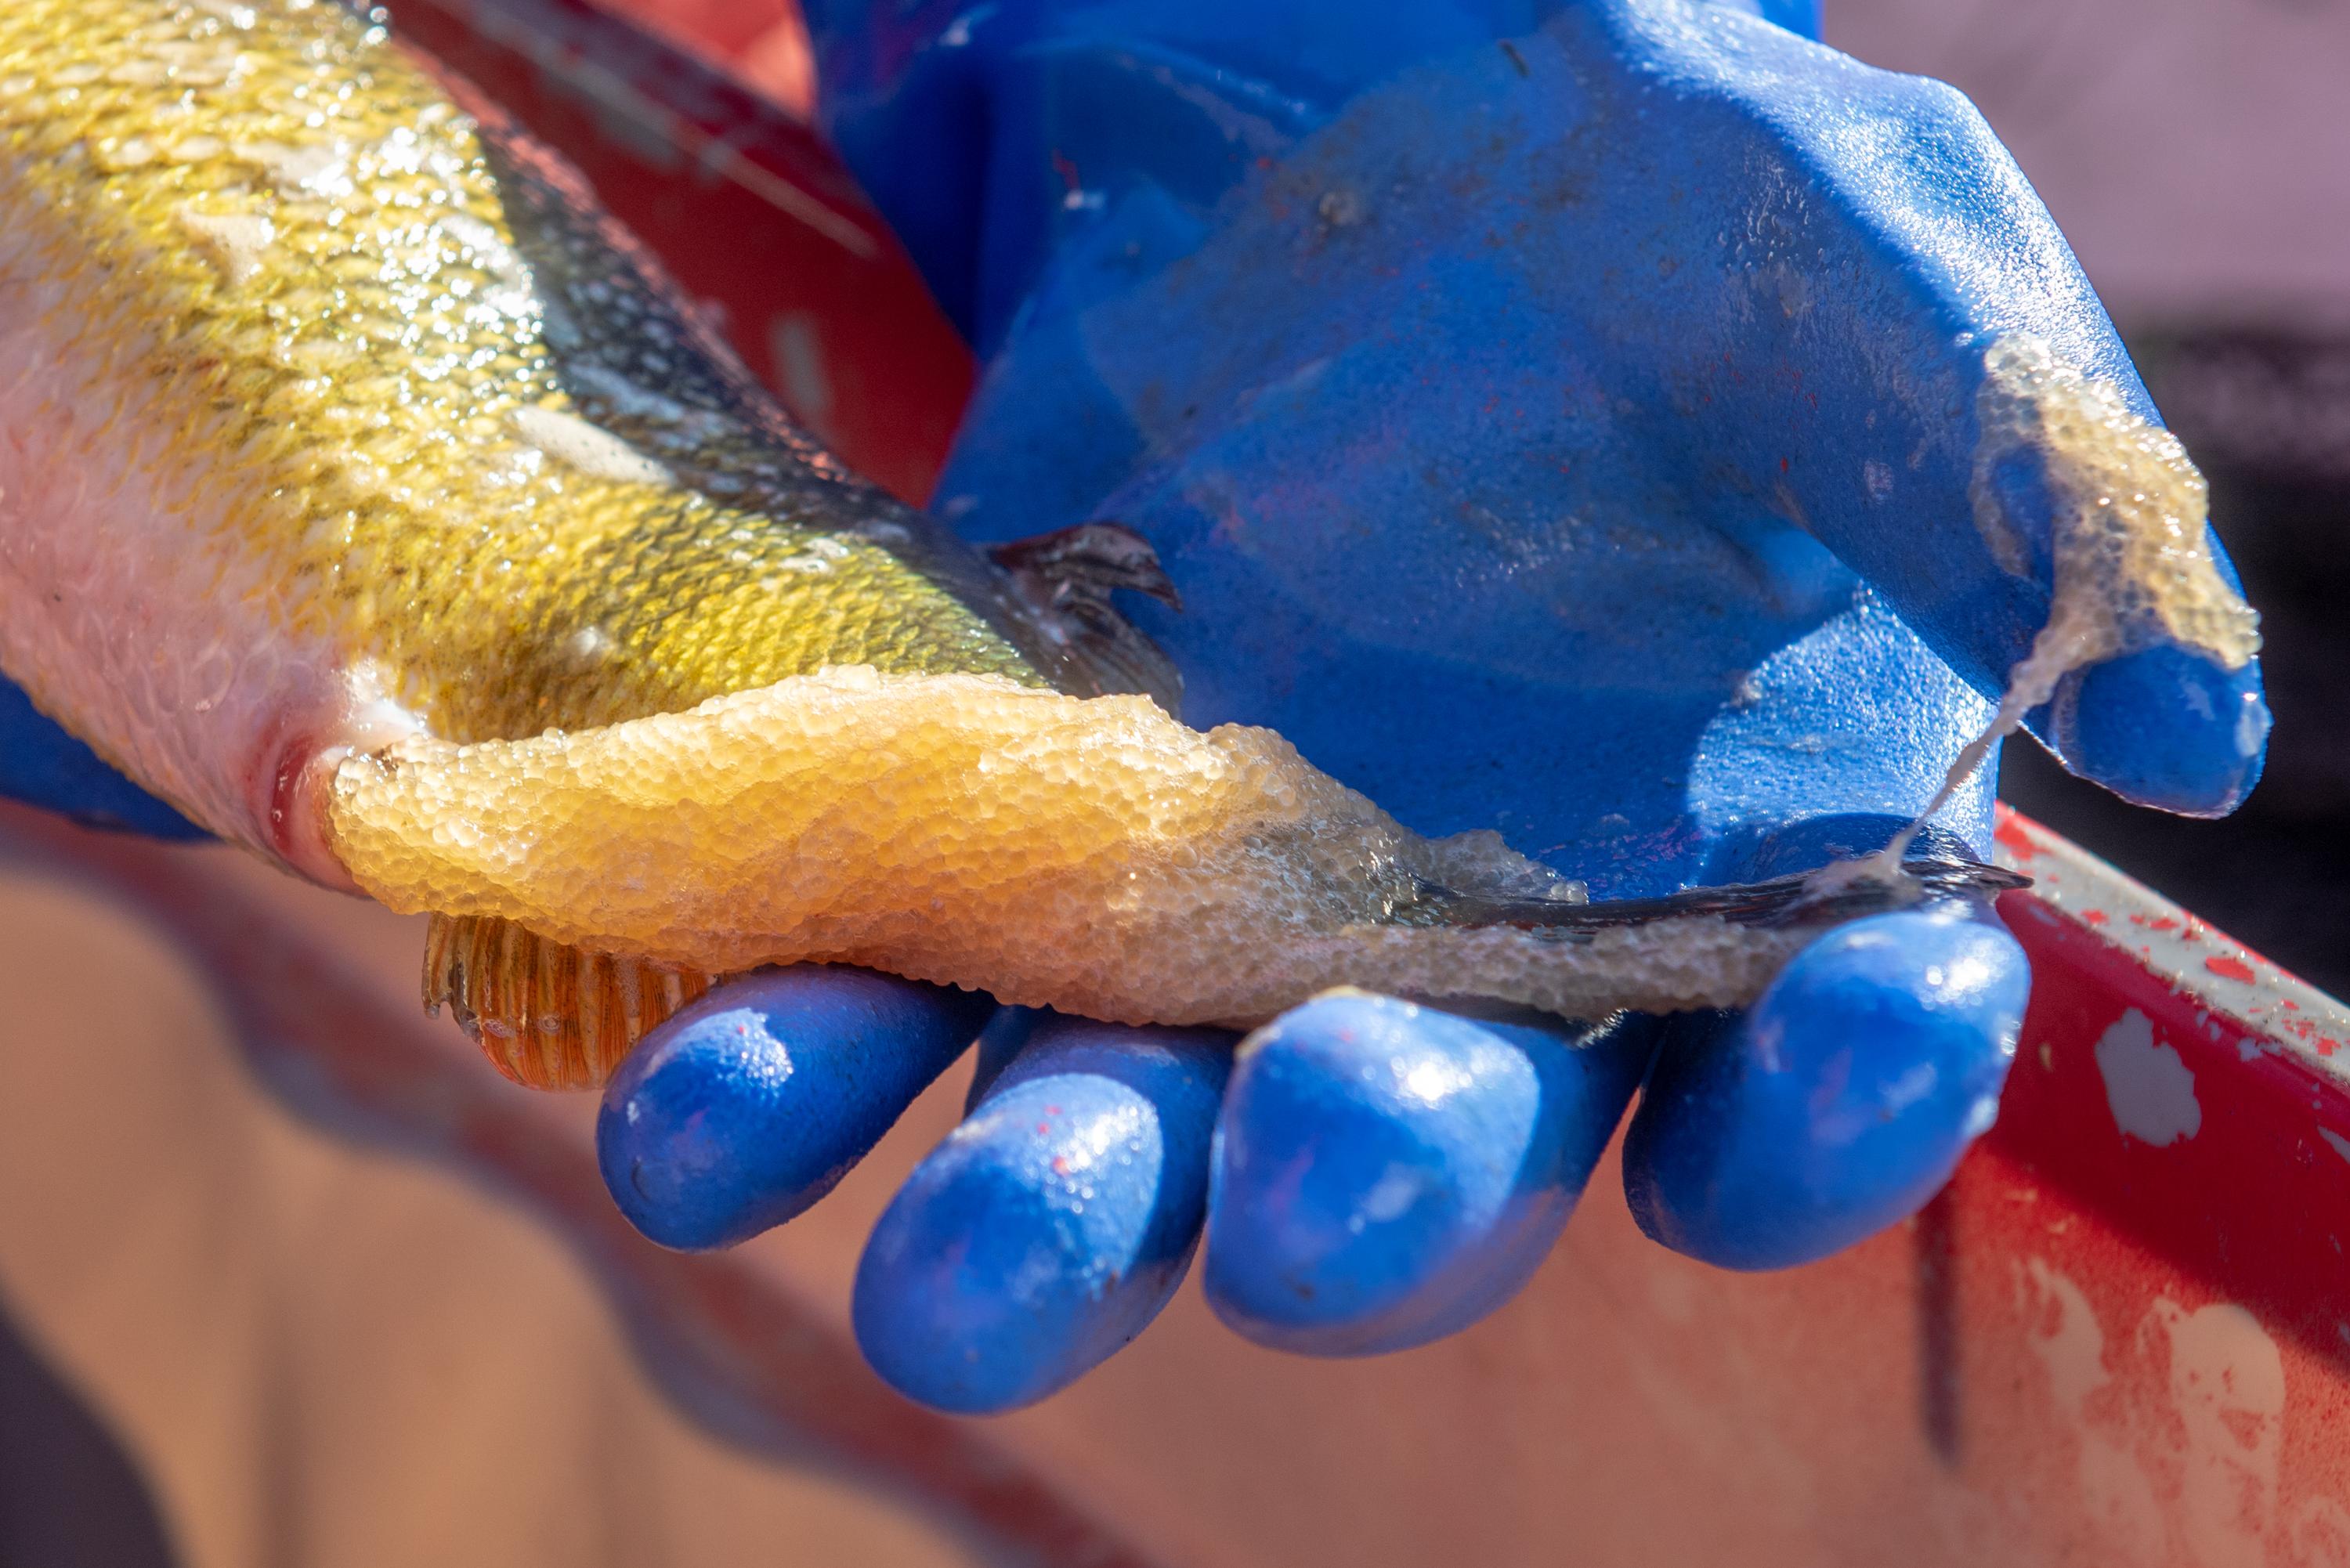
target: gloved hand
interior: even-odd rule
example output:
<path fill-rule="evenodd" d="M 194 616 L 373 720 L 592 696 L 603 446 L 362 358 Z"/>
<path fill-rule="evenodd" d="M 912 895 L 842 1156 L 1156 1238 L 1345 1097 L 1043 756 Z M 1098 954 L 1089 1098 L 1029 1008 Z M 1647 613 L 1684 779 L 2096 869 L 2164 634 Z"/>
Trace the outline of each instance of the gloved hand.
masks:
<path fill-rule="evenodd" d="M 1362 14 L 1337 4 L 1035 0 L 960 12 L 950 4 L 813 11 L 830 130 L 989 364 L 934 504 L 983 541 L 1112 518 L 1152 539 L 1189 607 L 1134 611 L 1187 672 L 1189 721 L 1267 723 L 1424 834 L 1492 826 L 1607 898 L 1783 873 L 1877 846 L 1925 803 L 2047 615 L 2046 500 L 2011 475 L 2040 575 L 2009 576 L 1977 529 L 1970 493 L 1985 345 L 2024 332 L 2153 412 L 2122 348 L 2045 213 L 1970 106 L 1941 85 L 1878 73 L 1751 16 L 1667 0 L 1602 0 L 1570 7 L 1434 0 Z M 1212 1036 L 999 1016 L 965 1123 L 915 1173 L 876 1230 L 857 1281 L 855 1324 L 874 1366 L 913 1397 L 965 1411 L 1005 1408 L 1057 1388 L 1139 1332 L 1169 1297 L 1205 1217 L 1208 1299 L 1243 1334 L 1310 1354 L 1394 1349 L 1457 1330 L 1510 1295 L 1543 1257 L 1644 1073 L 1624 1160 L 1631 1205 L 1648 1233 L 1689 1255 L 1748 1269 L 1818 1258 L 1910 1211 L 1991 1119 L 2027 993 L 2022 951 L 1985 909 L 1888 913 L 1824 935 L 1746 1015 L 1617 1020 L 1581 1039 L 1356 994 L 1320 999 L 1257 1033 L 1231 1068 Z M 972 1000 L 849 971 L 796 971 L 728 989 L 638 1053 L 608 1095 L 601 1147 L 615 1193 L 649 1233 L 681 1245 L 718 1244 L 788 1217 L 826 1190 L 956 1052 L 982 1014 Z M 2257 778 L 2267 723 L 2256 674 L 2160 647 L 2073 676 L 2031 725 L 2074 769 L 2150 805 L 2226 812 Z M 1933 832 L 1986 854 L 1991 768 L 1941 811 Z"/>
<path fill-rule="evenodd" d="M 2029 331 L 2150 410 L 2103 314 L 2014 168 L 1955 94 L 1874 72 L 1747 18 L 1671 5 L 1404 5 L 1367 27 L 1355 6 L 1032 3 L 958 14 L 946 5 L 815 16 L 834 133 L 991 364 L 938 501 L 981 539 L 1110 516 L 1151 536 L 1191 607 L 1181 618 L 1137 610 L 1190 677 L 1189 720 L 1268 722 L 1423 833 L 1492 826 L 1608 898 L 1772 874 L 1875 846 L 1921 804 L 2046 611 L 2047 583 L 2006 576 L 1975 532 L 1968 495 L 1982 341 Z M 1860 1238 L 1923 1200 L 1989 1119 L 2024 1000 L 2022 954 L 1985 913 L 1939 909 L 1883 916 L 1824 937 L 1742 1018 L 1622 1019 L 1579 1038 L 1357 995 L 1320 1000 L 1262 1032 L 1237 1061 L 1211 1032 L 1129 1030 L 992 1010 L 983 1000 L 848 970 L 789 971 L 729 987 L 645 1043 L 608 1091 L 598 1144 L 613 1194 L 648 1234 L 677 1245 L 723 1245 L 791 1216 L 822 1195 L 985 1024 L 972 1116 L 910 1180 L 868 1246 L 854 1305 L 868 1355 L 909 1394 L 958 1409 L 997 1409 L 1050 1393 L 1138 1334 L 1170 1294 L 1206 1220 L 1210 1301 L 1243 1334 L 1310 1353 L 1390 1349 L 1452 1332 L 1508 1297 L 1543 1257 L 1645 1072 L 1625 1163 L 1636 1214 L 1668 1245 L 1734 1267 L 1801 1262 Z M 2162 649 L 2077 677 L 2033 723 L 2076 770 L 2173 810 L 2227 810 L 2256 776 L 2265 720 L 2255 677 Z M 29 715 L 12 714 L 0 788 L 157 831 L 177 822 Z M 1987 775 L 1942 813 L 1939 826 L 1980 854 L 1988 845 Z"/>

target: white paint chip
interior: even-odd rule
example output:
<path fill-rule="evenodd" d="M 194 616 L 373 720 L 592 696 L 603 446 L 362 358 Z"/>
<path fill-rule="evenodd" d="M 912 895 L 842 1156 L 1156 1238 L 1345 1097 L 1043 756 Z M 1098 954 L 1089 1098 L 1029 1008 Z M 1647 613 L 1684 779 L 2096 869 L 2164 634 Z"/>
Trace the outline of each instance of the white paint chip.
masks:
<path fill-rule="evenodd" d="M 2110 1107 L 2119 1130 L 2155 1147 L 2194 1137 L 2199 1130 L 2202 1114 L 2194 1091 L 2194 1076 L 2172 1046 L 2155 1043 L 2151 1021 L 2140 1010 L 2127 1009 L 2102 1035 L 2094 1049 Z"/>
<path fill-rule="evenodd" d="M 2032 1325 L 2026 1342 L 2045 1368 L 2052 1396 L 2064 1413 L 2077 1419 L 2085 1418 L 2090 1397 L 2112 1380 L 2105 1363 L 2106 1337 L 2094 1308 L 2077 1283 L 2044 1259 L 2033 1256 L 2018 1265 L 2018 1304 Z"/>
<path fill-rule="evenodd" d="M 2169 1300 L 2158 1298 L 2147 1318 L 2167 1329 L 2169 1341 L 2171 1394 L 2187 1438 L 2178 1500 L 2189 1560 L 2208 1564 L 2262 1561 L 2275 1510 L 2287 1390 L 2281 1352 L 2253 1314 L 2236 1303 L 2215 1303 L 2189 1312 Z"/>
<path fill-rule="evenodd" d="M 2340 1156 L 2346 1161 L 2350 1161 L 2350 1138 L 2321 1126 L 2317 1130 L 2324 1140 Z"/>
<path fill-rule="evenodd" d="M 778 389 L 792 411 L 806 423 L 821 424 L 833 407 L 833 390 L 814 318 L 806 312 L 791 312 L 773 317 L 769 326 L 769 345 Z"/>

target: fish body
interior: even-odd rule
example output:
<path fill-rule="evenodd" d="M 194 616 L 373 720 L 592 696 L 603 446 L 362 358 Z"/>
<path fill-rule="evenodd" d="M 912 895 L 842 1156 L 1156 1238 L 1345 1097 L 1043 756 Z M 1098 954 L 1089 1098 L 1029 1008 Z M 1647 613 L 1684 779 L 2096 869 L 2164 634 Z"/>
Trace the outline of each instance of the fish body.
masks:
<path fill-rule="evenodd" d="M 0 15 L 0 415 L 13 437 L 0 540 L 0 661 L 109 756 L 214 831 L 335 879 L 288 773 L 343 748 L 412 732 L 486 741 L 660 712 L 830 664 L 1041 678 L 971 587 L 983 571 L 929 520 L 856 483 L 795 429 L 562 167 L 452 90 L 367 20 L 330 5 L 15 0 Z"/>
<path fill-rule="evenodd" d="M 1107 605 L 1113 587 L 1169 588 L 1135 541 L 1098 528 L 991 562 L 844 471 L 792 423 L 574 173 L 364 17 L 319 0 L 10 0 L 0 11 L 0 668 L 110 761 L 206 827 L 317 880 L 432 914 L 427 1000 L 453 1002 L 505 1070 L 530 1082 L 593 1083 L 641 1031 L 717 976 L 771 961 L 849 961 L 1115 1020 L 1249 1024 L 1337 982 L 1589 1014 L 1748 1001 L 1803 938 L 1801 918 L 1744 922 L 1667 909 L 1638 921 L 1569 917 L 1576 891 L 1487 835 L 1424 841 L 1261 730 L 1183 728 L 1163 662 Z"/>

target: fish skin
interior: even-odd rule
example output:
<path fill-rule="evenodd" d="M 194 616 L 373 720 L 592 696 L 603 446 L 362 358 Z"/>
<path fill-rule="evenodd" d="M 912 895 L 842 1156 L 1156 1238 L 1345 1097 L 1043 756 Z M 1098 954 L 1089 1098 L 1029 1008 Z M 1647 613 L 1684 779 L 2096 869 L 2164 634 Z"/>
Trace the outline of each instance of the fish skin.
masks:
<path fill-rule="evenodd" d="M 345 880 L 323 845 L 314 799 L 334 759 L 411 732 L 484 741 L 637 718 L 837 663 L 1045 680 L 1003 578 L 933 522 L 854 479 L 795 427 L 565 167 L 358 15 L 306 1 L 9 0 L 0 22 L 0 661 L 39 705 L 202 825 L 332 883 Z"/>

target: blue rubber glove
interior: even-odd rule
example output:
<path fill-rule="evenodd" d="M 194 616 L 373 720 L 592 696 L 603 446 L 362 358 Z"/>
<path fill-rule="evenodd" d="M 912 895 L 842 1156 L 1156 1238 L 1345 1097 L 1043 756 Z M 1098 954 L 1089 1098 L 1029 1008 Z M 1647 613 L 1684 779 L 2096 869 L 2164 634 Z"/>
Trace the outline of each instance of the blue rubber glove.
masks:
<path fill-rule="evenodd" d="M 1424 834 L 1492 826 L 1607 898 L 1783 873 L 1877 846 L 1925 803 L 2047 612 L 2043 509 L 2041 578 L 2008 576 L 1977 532 L 1969 493 L 1984 344 L 2027 332 L 2153 413 L 2123 348 L 2045 213 L 1970 106 L 1941 85 L 1882 74 L 1731 8 L 1609 0 L 1566 7 L 1419 0 L 1368 17 L 1336 0 L 1031 2 L 814 10 L 830 128 L 989 365 L 935 504 L 983 541 L 1112 518 L 1154 541 L 1190 609 L 1133 608 L 1187 672 L 1187 719 L 1269 723 Z M 878 1229 L 857 1282 L 855 1323 L 869 1359 L 908 1394 L 957 1410 L 1001 1409 L 1057 1388 L 1139 1330 L 1165 1300 L 1204 1215 L 1208 1299 L 1243 1334 L 1309 1354 L 1393 1349 L 1456 1330 L 1509 1296 L 1543 1257 L 1644 1074 L 1624 1163 L 1633 1210 L 1651 1236 L 1694 1257 L 1754 1269 L 1820 1257 L 1904 1215 L 1932 1192 L 1993 1114 L 2028 988 L 2022 951 L 1984 909 L 1880 915 L 1823 936 L 1747 1014 L 1625 1019 L 1578 1041 L 1361 994 L 1321 998 L 1253 1036 L 1211 1114 L 1219 1069 L 1197 1036 L 1054 1021 L 998 1023 L 966 1124 L 917 1170 Z M 889 1121 L 861 1091 L 845 1117 L 829 1060 L 897 1044 L 892 1096 L 942 1069 L 970 1022 L 964 1000 L 864 977 L 802 971 L 733 988 L 632 1059 L 607 1101 L 605 1152 L 622 1201 L 652 1234 L 688 1246 L 733 1240 L 813 1200 Z M 2077 674 L 2030 725 L 2074 771 L 2168 810 L 2224 813 L 2256 780 L 2267 726 L 2256 674 L 2162 648 Z M 1990 767 L 1938 816 L 1944 846 L 1989 849 Z M 630 1201 L 631 1172 L 669 1169 L 685 1149 L 695 1177 L 670 1201 Z M 777 1186 L 765 1143 L 822 1148 Z M 880 984 L 893 1000 L 845 1019 L 832 997 Z M 2031 475 L 2001 475 L 2032 522 Z"/>
<path fill-rule="evenodd" d="M 1267 722 L 1425 833 L 1491 826 L 1609 898 L 1796 868 L 1876 845 L 1920 804 L 2045 612 L 2046 586 L 2003 576 L 1973 531 L 1967 493 L 1981 337 L 2022 329 L 2147 403 L 2104 315 L 2012 166 L 1955 94 L 1872 72 L 1748 18 L 1673 5 L 1403 5 L 1367 26 L 1356 6 L 1055 3 L 816 16 L 834 131 L 991 365 L 939 501 L 983 539 L 1112 516 L 1152 536 L 1193 607 L 1143 618 L 1191 679 L 1187 718 Z M 1204 1221 L 1210 1301 L 1253 1338 L 1329 1355 L 1393 1348 L 1451 1332 L 1508 1297 L 1542 1259 L 1645 1072 L 1625 1167 L 1636 1211 L 1652 1234 L 1690 1254 L 1750 1268 L 1803 1261 L 1862 1237 L 1927 1197 L 1990 1116 L 2025 994 L 2021 952 L 1986 914 L 1960 909 L 1879 917 L 1823 938 L 1742 1018 L 1627 1019 L 1579 1040 L 1355 994 L 1321 999 L 1258 1033 L 1231 1068 L 1212 1037 L 996 1014 L 969 1122 L 918 1170 L 877 1231 L 858 1279 L 855 1321 L 869 1358 L 903 1390 L 951 1408 L 993 1410 L 1049 1394 L 1141 1330 L 1172 1291 Z M 791 1216 L 826 1192 L 987 1019 L 982 1000 L 847 970 L 797 970 L 728 987 L 648 1040 L 608 1091 L 598 1144 L 613 1194 L 646 1232 L 677 1246 L 723 1245 Z M 2254 779 L 2265 722 L 2255 676 L 2159 649 L 2074 680 L 2033 725 L 2078 771 L 2174 810 L 2224 811 Z M 173 820 L 20 714 L 0 717 L 51 751 L 9 749 L 5 788 L 147 827 Z M 1988 841 L 1987 777 L 1942 814 L 1940 830 L 1980 853 Z"/>

